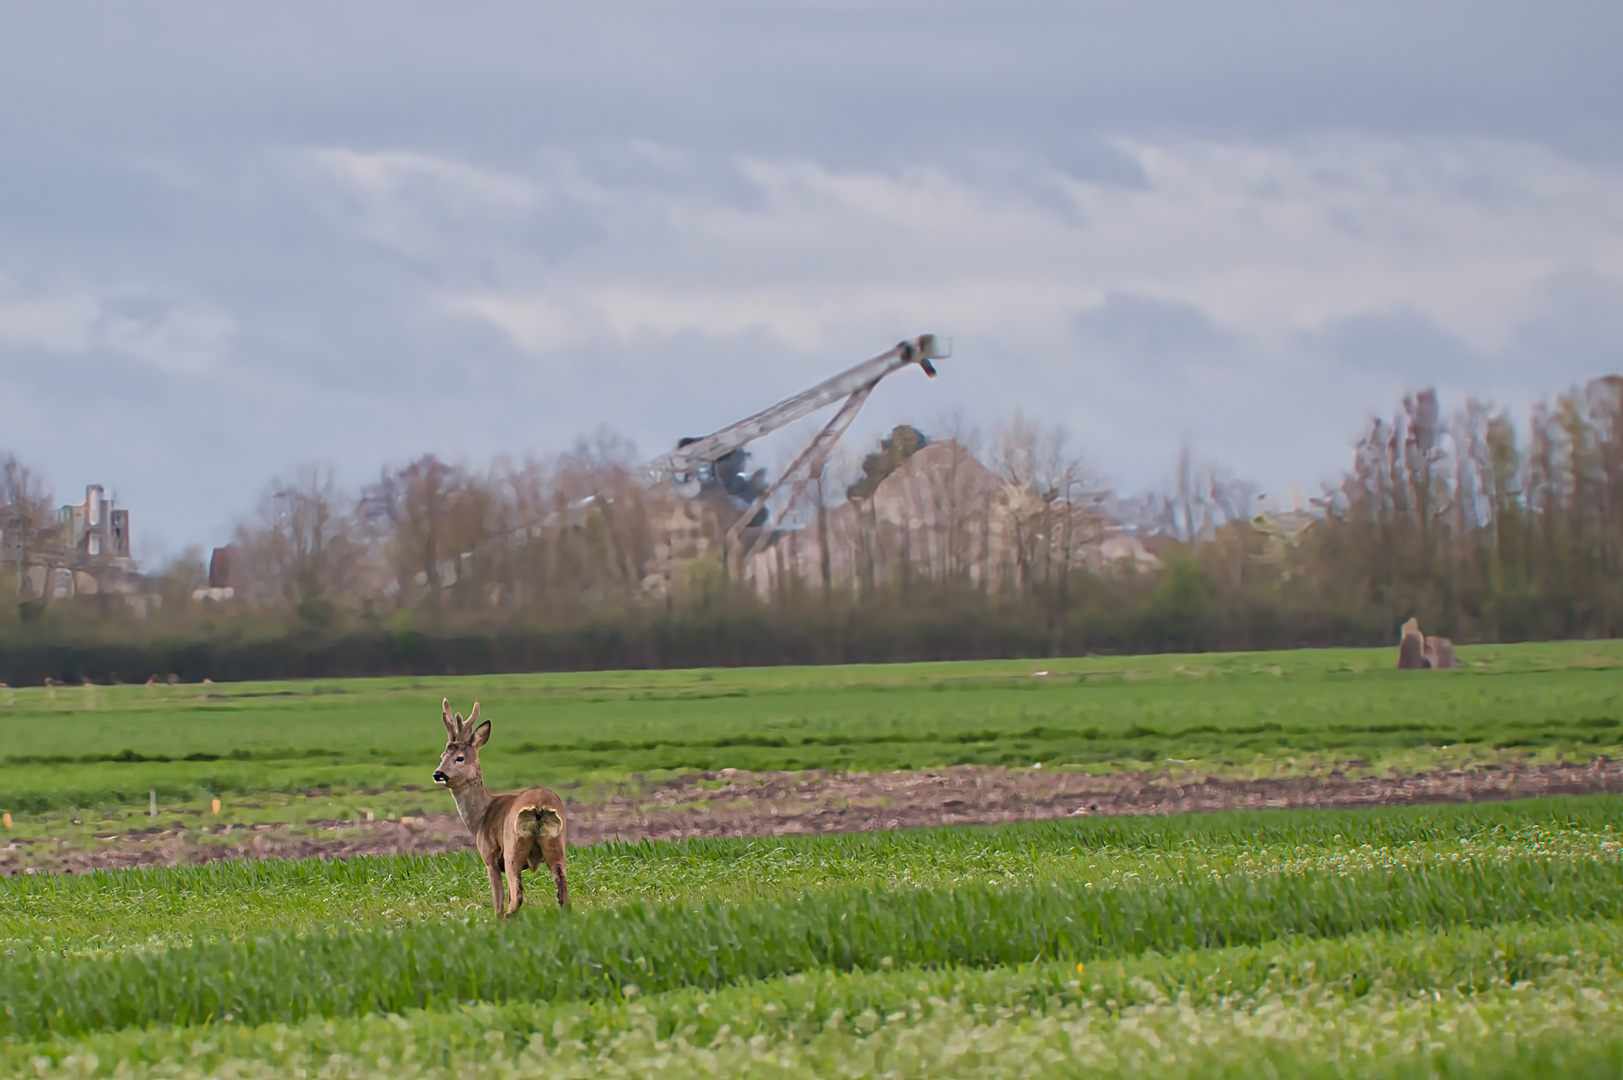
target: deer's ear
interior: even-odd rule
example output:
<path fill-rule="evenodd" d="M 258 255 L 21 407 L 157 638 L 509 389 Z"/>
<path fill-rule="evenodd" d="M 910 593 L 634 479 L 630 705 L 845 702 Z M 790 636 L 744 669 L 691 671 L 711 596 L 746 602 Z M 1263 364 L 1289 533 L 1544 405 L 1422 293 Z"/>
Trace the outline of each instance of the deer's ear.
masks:
<path fill-rule="evenodd" d="M 457 729 L 453 721 L 451 709 L 447 698 L 442 700 L 442 720 L 447 730 L 449 736 L 454 739 L 457 734 Z"/>
<path fill-rule="evenodd" d="M 476 750 L 487 743 L 491 733 L 491 722 L 485 721 L 476 728 L 472 734 L 472 745 Z"/>

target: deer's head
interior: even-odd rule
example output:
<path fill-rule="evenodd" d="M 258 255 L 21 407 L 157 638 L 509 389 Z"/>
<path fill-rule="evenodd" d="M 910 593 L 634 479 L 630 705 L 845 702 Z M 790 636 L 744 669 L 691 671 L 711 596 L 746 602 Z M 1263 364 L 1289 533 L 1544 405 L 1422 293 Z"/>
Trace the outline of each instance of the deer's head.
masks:
<path fill-rule="evenodd" d="M 453 714 L 447 698 L 442 703 L 442 718 L 448 734 L 448 743 L 433 777 L 435 783 L 454 792 L 482 780 L 477 752 L 489 739 L 491 731 L 490 722 L 478 723 L 479 705 L 476 701 L 468 718 L 464 720 L 460 713 Z"/>

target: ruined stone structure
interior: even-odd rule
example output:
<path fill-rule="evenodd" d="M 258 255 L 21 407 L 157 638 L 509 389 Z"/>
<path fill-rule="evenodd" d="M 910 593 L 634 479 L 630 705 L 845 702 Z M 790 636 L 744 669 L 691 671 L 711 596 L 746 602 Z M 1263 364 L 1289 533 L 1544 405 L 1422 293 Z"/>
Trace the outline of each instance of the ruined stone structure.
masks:
<path fill-rule="evenodd" d="M 1398 667 L 1403 670 L 1449 669 L 1459 667 L 1451 639 L 1441 637 L 1427 637 L 1422 633 L 1417 619 L 1412 617 L 1402 626 Z"/>
<path fill-rule="evenodd" d="M 1020 587 L 1028 578 L 1067 569 L 1099 571 L 1121 566 L 1148 573 L 1161 564 L 1137 537 L 1104 518 L 1093 504 L 1075 504 L 1005 481 L 956 441 L 931 441 L 908 454 L 871 487 L 857 490 L 843 504 L 826 510 L 823 521 L 777 531 L 753 557 L 745 570 L 755 589 L 767 596 L 793 580 L 815 587 L 822 583 L 825 565 L 831 587 L 842 589 L 881 585 L 909 575 L 962 582 L 975 587 Z"/>
<path fill-rule="evenodd" d="M 53 521 L 26 520 L 22 507 L 0 506 L 0 565 L 14 575 L 21 598 L 52 601 L 105 594 L 124 596 L 143 614 L 147 606 L 133 554 L 130 512 L 116 507 L 101 485 L 88 485 L 83 503 L 62 505 Z"/>

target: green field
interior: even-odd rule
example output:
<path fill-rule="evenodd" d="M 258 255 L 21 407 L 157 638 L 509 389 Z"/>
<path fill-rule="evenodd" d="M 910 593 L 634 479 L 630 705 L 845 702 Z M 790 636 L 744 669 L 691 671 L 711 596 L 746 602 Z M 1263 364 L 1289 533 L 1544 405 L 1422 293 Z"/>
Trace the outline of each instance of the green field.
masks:
<path fill-rule="evenodd" d="M 844 836 L 588 847 L 571 856 L 577 906 L 568 913 L 533 904 L 504 926 L 487 912 L 482 875 L 471 856 L 245 864 L 0 881 L 0 1075 L 59 1076 L 1097 1076 L 1615 1076 L 1623 1069 L 1623 860 L 1623 797 L 1596 798 L 1356 812 L 1271 812 L 1146 819 L 1104 819 Z"/>
<path fill-rule="evenodd" d="M 1392 649 L 810 668 L 637 672 L 220 685 L 0 688 L 0 808 L 21 819 L 78 811 L 118 816 L 120 808 L 144 809 L 152 790 L 168 805 L 198 807 L 217 794 L 239 809 L 245 796 L 362 795 L 389 809 L 444 808 L 444 797 L 422 788 L 444 742 L 437 711 L 443 695 L 465 710 L 477 697 L 496 731 L 484 765 L 492 787 L 543 781 L 588 802 L 597 784 L 723 768 L 877 770 L 971 764 L 1086 768 L 1093 771 L 1169 770 L 1247 777 L 1343 769 L 1383 773 L 1504 760 L 1588 760 L 1623 748 L 1623 642 L 1461 648 L 1462 670 L 1420 673 L 1392 671 Z M 242 811 L 276 811 L 265 800 Z"/>
<path fill-rule="evenodd" d="M 1623 1076 L 1623 796 L 1482 805 L 1102 819 L 797 838 L 598 845 L 571 852 L 572 910 L 533 902 L 505 926 L 490 915 L 484 874 L 472 855 L 258 862 L 0 880 L 0 1077 L 988 1076 Z M 438 699 L 481 700 L 497 731 L 485 764 L 494 787 L 541 778 L 578 796 L 692 770 L 825 768 L 870 770 L 972 763 L 1247 776 L 1615 756 L 1623 739 L 1623 645 L 1581 644 L 1465 649 L 1459 672 L 1396 673 L 1387 650 L 1026 662 L 156 687 L 0 688 L 0 804 L 34 837 L 138 824 L 155 789 L 174 818 L 221 794 L 231 819 L 291 819 L 332 806 L 447 809 L 442 793 L 418 789 L 443 745 Z"/>

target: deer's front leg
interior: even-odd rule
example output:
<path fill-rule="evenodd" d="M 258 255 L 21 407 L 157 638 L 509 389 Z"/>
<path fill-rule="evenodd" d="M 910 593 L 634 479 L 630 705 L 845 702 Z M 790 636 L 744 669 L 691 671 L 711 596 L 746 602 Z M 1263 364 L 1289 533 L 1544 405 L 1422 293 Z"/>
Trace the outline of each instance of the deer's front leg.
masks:
<path fill-rule="evenodd" d="M 496 914 L 502 918 L 505 914 L 501 875 L 498 861 L 489 861 L 487 865 L 490 885 L 492 890 L 493 904 Z"/>

